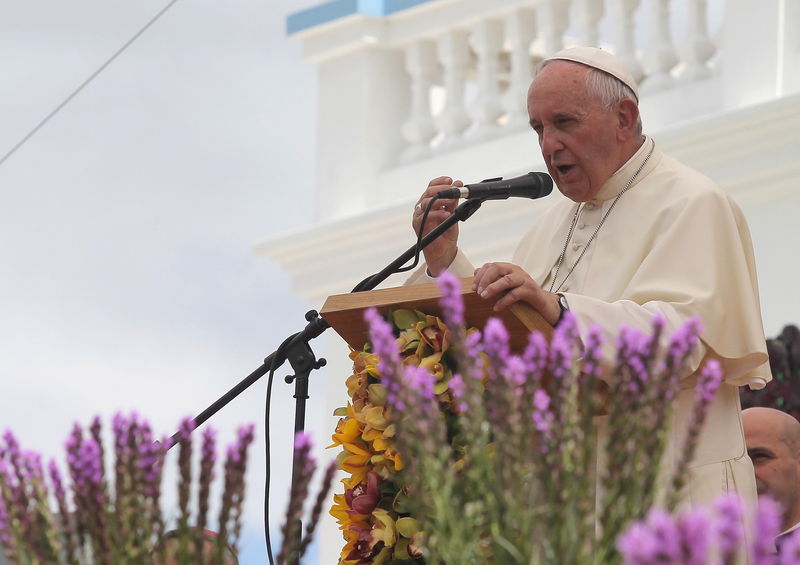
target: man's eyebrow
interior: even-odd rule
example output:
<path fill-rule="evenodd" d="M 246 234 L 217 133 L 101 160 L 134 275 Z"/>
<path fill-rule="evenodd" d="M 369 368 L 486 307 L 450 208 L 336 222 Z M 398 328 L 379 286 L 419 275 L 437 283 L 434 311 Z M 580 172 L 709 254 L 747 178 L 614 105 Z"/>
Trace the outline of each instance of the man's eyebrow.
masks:
<path fill-rule="evenodd" d="M 539 121 L 532 118 L 529 119 L 529 124 L 531 128 L 535 129 L 539 125 Z"/>

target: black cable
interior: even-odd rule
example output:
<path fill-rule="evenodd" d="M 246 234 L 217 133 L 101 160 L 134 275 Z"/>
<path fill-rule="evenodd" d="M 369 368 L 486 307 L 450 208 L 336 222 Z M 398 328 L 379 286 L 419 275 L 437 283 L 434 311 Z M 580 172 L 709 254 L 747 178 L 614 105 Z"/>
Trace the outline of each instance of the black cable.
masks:
<path fill-rule="evenodd" d="M 413 269 L 418 265 L 422 249 L 421 244 L 424 228 L 429 214 L 432 209 L 434 204 L 439 198 L 439 196 L 433 196 L 429 202 L 423 214 L 417 233 L 417 237 L 415 245 L 415 252 L 413 261 L 411 265 L 396 269 L 396 273 L 400 273 L 409 271 Z"/>
<path fill-rule="evenodd" d="M 134 42 L 153 24 L 168 10 L 179 0 L 172 0 L 162 9 L 143 27 L 137 32 L 120 48 L 80 85 L 62 102 L 41 121 L 0 159 L 0 166 L 32 137 L 52 118 L 62 109 L 81 91 Z"/>
<path fill-rule="evenodd" d="M 279 366 L 278 359 L 283 357 L 285 348 L 298 334 L 294 334 L 284 340 L 273 355 L 268 376 L 265 415 L 265 452 L 266 456 L 265 467 L 264 522 L 264 529 L 267 553 L 270 565 L 274 565 L 274 558 L 271 544 L 269 522 L 269 511 L 271 468 L 270 439 L 270 421 L 272 388 L 275 372 Z"/>

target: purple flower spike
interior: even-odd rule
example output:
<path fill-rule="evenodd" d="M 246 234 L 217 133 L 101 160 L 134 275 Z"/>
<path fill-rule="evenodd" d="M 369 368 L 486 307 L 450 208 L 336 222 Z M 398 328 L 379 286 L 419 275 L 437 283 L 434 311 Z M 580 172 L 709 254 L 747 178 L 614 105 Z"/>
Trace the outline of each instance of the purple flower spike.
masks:
<path fill-rule="evenodd" d="M 617 547 L 621 554 L 625 565 L 651 565 L 655 560 L 659 545 L 658 541 L 648 527 L 641 522 L 637 522 L 630 527 L 619 539 L 617 543 Z"/>
<path fill-rule="evenodd" d="M 299 451 L 302 450 L 310 450 L 312 443 L 310 435 L 307 432 L 300 431 L 295 434 L 294 449 Z"/>
<path fill-rule="evenodd" d="M 722 380 L 722 370 L 719 362 L 714 359 L 710 359 L 704 366 L 701 373 L 698 385 L 696 403 L 701 404 L 706 407 L 711 403 L 718 388 Z"/>
<path fill-rule="evenodd" d="M 778 561 L 779 565 L 797 565 L 800 561 L 800 530 L 796 530 L 792 533 L 787 535 L 787 537 L 781 542 Z"/>
<path fill-rule="evenodd" d="M 532 418 L 536 429 L 546 441 L 541 442 L 541 451 L 547 452 L 547 444 L 546 440 L 550 437 L 552 425 L 554 417 L 550 409 L 550 397 L 544 390 L 538 389 L 534 395 L 534 404 Z"/>
<path fill-rule="evenodd" d="M 484 334 L 484 344 L 487 354 L 493 359 L 499 359 L 504 360 L 508 358 L 509 354 L 509 335 L 502 321 L 496 318 L 489 318 L 486 323 Z"/>
<path fill-rule="evenodd" d="M 771 498 L 767 496 L 761 496 L 758 501 L 753 525 L 752 562 L 755 565 L 774 565 L 776 562 L 773 552 L 773 541 L 780 531 L 781 510 L 780 505 Z"/>
<path fill-rule="evenodd" d="M 719 543 L 719 550 L 723 560 L 735 554 L 743 537 L 743 510 L 742 503 L 736 494 L 726 494 L 717 500 L 714 506 L 717 514 L 716 530 Z"/>
<path fill-rule="evenodd" d="M 678 529 L 682 542 L 682 562 L 686 565 L 707 565 L 708 554 L 711 536 L 711 518 L 707 510 L 703 508 L 697 508 L 679 516 L 677 522 Z"/>
<path fill-rule="evenodd" d="M 370 335 L 374 353 L 380 358 L 380 371 L 383 373 L 400 366 L 400 358 L 395 339 L 392 329 L 388 322 L 381 316 L 375 308 L 370 308 L 365 311 L 364 317 L 369 326 Z"/>
<path fill-rule="evenodd" d="M 669 564 L 673 563 L 676 564 L 683 563 L 681 553 L 682 553 L 680 533 L 676 523 L 672 516 L 664 510 L 656 509 L 650 512 L 646 522 L 657 542 L 657 553 L 659 557 L 659 563 Z"/>
<path fill-rule="evenodd" d="M 412 391 L 418 394 L 422 399 L 427 401 L 434 399 L 434 385 L 435 377 L 423 368 L 412 366 L 406 366 L 403 377 L 406 382 L 406 386 Z"/>
<path fill-rule="evenodd" d="M 528 343 L 522 357 L 526 370 L 534 379 L 538 381 L 546 367 L 547 361 L 547 355 L 548 347 L 546 338 L 539 332 L 532 332 L 529 336 Z"/>
<path fill-rule="evenodd" d="M 440 275 L 438 279 L 438 285 L 441 293 L 440 304 L 442 308 L 444 321 L 446 325 L 451 327 L 462 326 L 464 323 L 464 308 L 463 299 L 461 293 L 461 282 L 456 276 L 444 270 Z"/>
<path fill-rule="evenodd" d="M 460 374 L 454 374 L 448 382 L 448 386 L 454 398 L 457 402 L 457 408 L 459 413 L 463 414 L 467 412 L 468 406 L 464 399 L 466 390 L 464 381 Z"/>

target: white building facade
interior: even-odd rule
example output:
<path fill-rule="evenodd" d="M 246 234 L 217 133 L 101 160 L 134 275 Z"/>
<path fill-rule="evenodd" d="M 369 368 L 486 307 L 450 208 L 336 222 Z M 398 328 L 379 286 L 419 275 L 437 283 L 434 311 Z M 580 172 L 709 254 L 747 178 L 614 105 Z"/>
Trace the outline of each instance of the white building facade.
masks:
<path fill-rule="evenodd" d="M 292 278 L 295 293 L 320 307 L 328 295 L 348 292 L 360 279 L 378 271 L 414 243 L 410 224 L 413 205 L 431 178 L 445 174 L 469 182 L 545 169 L 535 136 L 527 125 L 525 94 L 535 68 L 542 59 L 566 46 L 589 45 L 604 47 L 624 60 L 639 81 L 644 129 L 664 151 L 713 178 L 740 203 L 749 222 L 755 247 L 765 330 L 772 337 L 787 323 L 800 321 L 800 251 L 800 0 L 439 0 L 334 0 L 288 17 L 290 40 L 303 42 L 305 58 L 318 69 L 318 117 L 316 171 L 315 227 L 258 243 L 256 253 L 281 263 Z M 460 245 L 477 265 L 490 260 L 508 260 L 519 238 L 555 196 L 539 201 L 489 202 L 461 227 Z M 322 379 L 315 375 L 310 394 L 323 396 L 328 413 L 347 402 L 343 381 L 349 373 L 346 345 L 331 330 L 324 336 L 329 364 Z M 331 564 L 343 542 L 330 521 L 321 536 L 321 563 Z M 324 444 L 337 420 L 331 416 L 328 428 L 312 431 Z M 382 286 L 399 285 L 403 278 L 393 277 Z"/>

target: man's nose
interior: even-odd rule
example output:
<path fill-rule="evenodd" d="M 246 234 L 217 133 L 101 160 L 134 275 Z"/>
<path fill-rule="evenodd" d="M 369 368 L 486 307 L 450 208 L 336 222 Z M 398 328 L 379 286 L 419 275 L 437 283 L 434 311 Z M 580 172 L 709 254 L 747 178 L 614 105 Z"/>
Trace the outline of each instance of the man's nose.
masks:
<path fill-rule="evenodd" d="M 563 145 L 557 132 L 551 131 L 553 130 L 543 129 L 540 138 L 540 147 L 544 157 L 552 157 L 555 152 L 563 148 Z"/>

